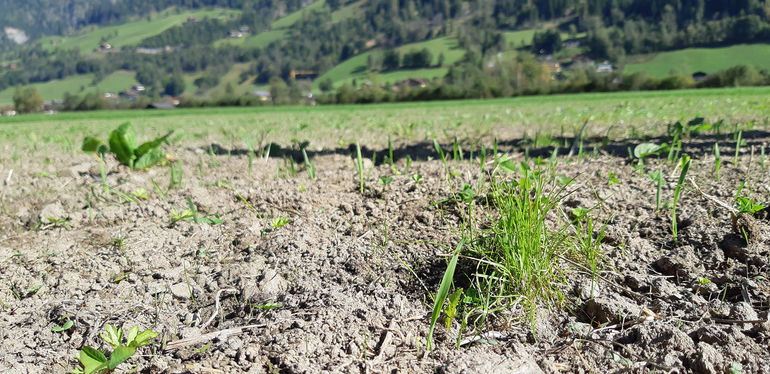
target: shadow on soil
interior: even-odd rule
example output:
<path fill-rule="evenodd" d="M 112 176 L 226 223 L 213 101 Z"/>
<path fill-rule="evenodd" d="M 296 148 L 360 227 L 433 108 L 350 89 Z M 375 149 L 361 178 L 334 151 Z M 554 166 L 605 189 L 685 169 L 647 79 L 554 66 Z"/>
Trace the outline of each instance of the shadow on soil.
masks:
<path fill-rule="evenodd" d="M 557 148 L 559 156 L 565 156 L 571 151 L 573 156 L 577 156 L 580 151 L 580 143 L 573 137 L 542 137 L 540 138 L 522 138 L 503 141 L 498 143 L 498 152 L 519 152 L 526 153 L 533 158 L 549 158 Z M 432 141 L 423 141 L 415 143 L 395 145 L 392 149 L 361 146 L 362 157 L 371 160 L 376 156 L 375 166 L 389 162 L 391 151 L 394 163 L 408 157 L 414 160 L 437 159 L 439 155 Z M 647 142 L 656 144 L 671 143 L 671 139 L 662 137 L 635 139 L 612 140 L 605 137 L 587 137 L 582 139 L 582 153 L 587 154 L 597 152 L 602 154 L 631 160 L 634 148 L 639 144 Z M 701 134 L 682 140 L 682 152 L 697 158 L 713 153 L 714 144 L 719 142 L 723 155 L 734 155 L 737 139 L 737 133 L 727 133 L 719 136 L 711 134 Z M 307 146 L 308 142 L 304 144 L 285 147 L 273 143 L 259 148 L 254 157 L 264 157 L 269 148 L 269 157 L 280 158 L 291 158 L 297 163 L 303 163 L 302 146 Z M 741 154 L 754 152 L 757 156 L 766 143 L 760 140 L 770 136 L 770 132 L 755 130 L 743 131 L 741 138 Z M 316 151 L 305 148 L 308 158 L 334 154 L 347 156 L 356 159 L 356 144 L 350 144 L 346 147 Z M 213 142 L 209 147 L 208 152 L 215 155 L 249 155 L 249 149 L 237 148 L 229 149 Z M 482 150 L 479 141 L 459 140 L 459 149 L 463 157 L 475 156 Z M 447 159 L 452 158 L 455 150 L 455 143 L 444 143 L 440 145 Z M 487 154 L 491 154 L 494 144 L 484 144 Z"/>

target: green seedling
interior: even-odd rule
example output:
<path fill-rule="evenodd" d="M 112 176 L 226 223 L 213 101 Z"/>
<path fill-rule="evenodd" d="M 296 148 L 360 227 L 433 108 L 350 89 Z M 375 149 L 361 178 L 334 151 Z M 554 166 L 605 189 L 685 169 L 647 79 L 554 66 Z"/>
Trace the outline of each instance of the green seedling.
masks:
<path fill-rule="evenodd" d="M 720 119 L 720 120 L 712 124 L 711 125 L 711 129 L 718 139 L 721 138 L 721 128 L 724 124 L 724 120 L 722 119 Z"/>
<path fill-rule="evenodd" d="M 452 321 L 456 318 L 457 314 L 457 308 L 463 294 L 463 288 L 457 288 L 448 298 L 448 304 L 444 311 L 446 315 L 445 324 L 446 329 L 450 331 Z"/>
<path fill-rule="evenodd" d="M 766 208 L 765 204 L 753 201 L 753 200 L 746 196 L 740 195 L 742 196 L 736 196 L 735 201 L 735 206 L 739 213 L 752 214 L 752 215 Z"/>
<path fill-rule="evenodd" d="M 113 153 L 119 162 L 127 166 L 132 170 L 143 169 L 150 167 L 166 160 L 166 154 L 159 149 L 160 145 L 167 142 L 168 137 L 172 134 L 172 132 L 148 142 L 138 144 L 134 130 L 129 121 L 120 125 L 117 129 L 113 130 L 108 139 L 108 144 L 104 144 L 98 139 L 91 137 L 85 137 L 81 148 L 84 152 L 95 153 L 100 157 L 109 152 Z"/>
<path fill-rule="evenodd" d="M 394 155 L 392 146 L 391 142 L 391 138 L 389 134 L 388 136 L 388 161 L 391 167 L 393 167 L 394 161 Z"/>
<path fill-rule="evenodd" d="M 404 173 L 408 173 L 412 162 L 412 159 L 410 155 L 407 155 L 406 158 L 405 164 Z"/>
<path fill-rule="evenodd" d="M 379 182 L 384 186 L 386 187 L 392 182 L 393 178 L 393 177 L 388 176 L 390 177 L 381 177 L 379 178 Z"/>
<path fill-rule="evenodd" d="M 763 170 L 766 169 L 766 163 L 765 146 L 766 148 L 765 143 L 763 143 L 761 149 L 761 167 Z"/>
<path fill-rule="evenodd" d="M 311 180 L 315 180 L 316 176 L 316 171 L 314 161 L 311 161 L 308 156 L 305 149 L 303 147 L 302 152 L 306 169 L 308 170 L 309 176 Z"/>
<path fill-rule="evenodd" d="M 358 173 L 359 177 L 360 189 L 360 193 L 363 194 L 364 192 L 364 168 L 363 159 L 361 151 L 360 145 L 357 141 L 356 146 L 356 166 Z"/>
<path fill-rule="evenodd" d="M 686 175 L 691 165 L 691 160 L 689 156 L 683 155 L 681 162 L 681 172 L 675 189 L 672 207 L 672 232 L 675 243 L 678 243 L 677 227 L 676 210 L 677 204 L 685 181 Z"/>
<path fill-rule="evenodd" d="M 422 174 L 415 174 L 411 177 L 414 182 L 418 184 L 422 184 Z"/>
<path fill-rule="evenodd" d="M 275 229 L 277 229 L 286 225 L 292 222 L 291 220 L 285 217 L 277 217 L 271 221 L 271 226 Z"/>
<path fill-rule="evenodd" d="M 484 145 L 482 145 L 479 153 L 477 157 L 479 158 L 479 172 L 483 174 L 486 161 L 486 158 L 487 154 L 486 149 Z"/>
<path fill-rule="evenodd" d="M 443 151 L 443 150 L 437 140 L 434 137 L 433 144 L 435 149 L 439 156 L 440 160 L 441 160 L 445 170 L 446 174 L 446 178 L 449 179 L 450 175 L 448 166 L 446 161 L 446 157 Z"/>
<path fill-rule="evenodd" d="M 212 168 L 217 167 L 221 165 L 216 159 L 216 155 L 214 151 L 212 146 L 210 144 L 209 149 L 209 167 Z"/>
<path fill-rule="evenodd" d="M 160 195 L 163 200 L 167 200 L 167 196 L 165 192 L 163 192 L 155 181 L 151 178 L 150 180 L 152 185 L 156 192 Z"/>
<path fill-rule="evenodd" d="M 656 213 L 660 211 L 661 203 L 662 187 L 665 181 L 665 179 L 661 170 L 654 172 L 648 172 L 648 176 L 652 181 L 656 183 Z"/>
<path fill-rule="evenodd" d="M 263 311 L 267 311 L 275 309 L 278 309 L 283 307 L 283 303 L 277 303 L 269 302 L 265 304 L 253 304 L 252 307 Z"/>
<path fill-rule="evenodd" d="M 177 188 L 182 188 L 182 180 L 183 172 L 181 159 L 180 161 L 174 162 L 170 164 L 170 176 L 169 189 L 176 187 Z"/>
<path fill-rule="evenodd" d="M 180 221 L 191 221 L 197 224 L 201 224 L 202 223 L 214 225 L 223 223 L 225 219 L 221 219 L 219 215 L 200 214 L 190 198 L 187 197 L 188 209 L 184 210 L 172 210 L 171 214 L 172 216 L 171 224 L 173 225 Z"/>
<path fill-rule="evenodd" d="M 714 169 L 717 181 L 721 180 L 720 179 L 720 175 L 721 163 L 722 162 L 718 144 L 719 143 L 715 143 L 713 149 L 715 158 L 715 162 Z"/>
<path fill-rule="evenodd" d="M 50 329 L 54 332 L 63 332 L 70 329 L 74 324 L 75 323 L 71 320 L 67 319 L 67 321 L 61 326 L 55 326 Z M 66 318 L 68 316 L 66 316 L 62 318 Z"/>
<path fill-rule="evenodd" d="M 106 323 L 106 333 L 100 334 L 101 338 L 112 347 L 112 351 L 108 360 L 104 352 L 85 345 L 81 350 L 79 356 L 79 360 L 82 366 L 70 372 L 76 374 L 98 374 L 111 373 L 121 364 L 134 355 L 139 347 L 149 345 L 151 340 L 160 335 L 150 329 L 139 332 L 139 327 L 135 326 L 126 332 L 125 336 L 122 328 L 117 329 Z"/>
<path fill-rule="evenodd" d="M 255 154 L 253 140 L 249 137 L 246 138 L 245 142 L 247 146 L 248 154 L 248 176 L 251 177 L 253 165 L 253 161 L 255 157 Z"/>
<path fill-rule="evenodd" d="M 609 172 L 608 177 L 608 186 L 617 185 L 621 183 L 619 179 L 617 178 L 615 173 L 613 172 Z"/>
<path fill-rule="evenodd" d="M 734 158 L 734 166 L 738 167 L 738 164 L 740 149 L 742 141 L 742 131 L 743 130 L 739 131 L 737 136 L 735 153 Z"/>
<path fill-rule="evenodd" d="M 466 240 L 462 239 L 456 248 L 453 256 L 448 265 L 438 289 L 434 302 L 433 312 L 432 312 L 429 330 L 427 338 L 427 350 L 431 351 L 433 333 L 441 312 L 444 307 L 445 301 L 452 283 L 458 259 L 463 246 Z"/>
<path fill-rule="evenodd" d="M 493 145 L 493 155 L 494 159 L 493 164 L 493 174 L 494 176 L 494 171 L 498 170 L 497 169 L 499 159 L 498 158 L 498 141 L 496 137 L 495 137 Z"/>
<path fill-rule="evenodd" d="M 141 199 L 145 199 L 145 200 L 149 198 L 149 194 L 147 190 L 143 188 L 138 188 L 131 192 L 131 194 L 135 197 Z"/>
<path fill-rule="evenodd" d="M 463 152 L 461 147 L 459 143 L 458 142 L 457 137 L 454 137 L 453 148 L 453 161 L 457 161 L 458 160 L 462 161 L 464 158 Z"/>
<path fill-rule="evenodd" d="M 652 156 L 657 156 L 665 152 L 669 149 L 668 144 L 664 143 L 660 145 L 653 143 L 641 143 L 634 148 L 633 154 L 637 158 L 642 162 L 644 158 Z"/>

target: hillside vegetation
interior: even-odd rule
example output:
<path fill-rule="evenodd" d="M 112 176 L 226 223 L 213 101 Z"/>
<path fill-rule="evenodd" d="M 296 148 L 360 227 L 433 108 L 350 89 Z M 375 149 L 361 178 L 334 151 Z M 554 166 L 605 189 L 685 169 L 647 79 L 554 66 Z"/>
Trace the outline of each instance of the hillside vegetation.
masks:
<path fill-rule="evenodd" d="M 410 77 L 431 80 L 433 87 L 448 86 L 438 94 L 443 98 L 504 96 L 559 91 L 577 92 L 586 90 L 679 88 L 693 85 L 686 76 L 698 70 L 714 72 L 730 67 L 729 45 L 770 42 L 770 4 L 764 0 L 725 2 L 696 0 L 624 1 L 586 0 L 535 1 L 523 0 L 326 0 L 304 1 L 240 0 L 78 1 L 58 19 L 51 14 L 51 1 L 38 0 L 22 4 L 18 1 L 0 0 L 6 12 L 0 22 L 27 32 L 34 40 L 18 47 L 5 35 L 0 41 L 0 91 L 20 85 L 38 85 L 52 81 L 80 82 L 67 88 L 69 92 L 79 92 L 84 75 L 90 78 L 93 87 L 117 70 L 136 72 L 135 80 L 148 88 L 143 94 L 155 100 L 164 95 L 211 98 L 246 94 L 258 88 L 287 85 L 288 90 L 274 90 L 278 95 L 291 93 L 292 99 L 272 102 L 294 102 L 310 88 L 317 94 L 352 87 L 360 90 L 363 85 L 385 87 Z M 628 65 L 628 72 L 644 72 L 648 78 L 665 78 L 670 72 L 680 75 L 672 81 L 637 81 L 615 87 L 605 84 L 621 75 L 616 69 Z M 760 55 L 745 51 L 747 59 L 732 58 L 733 65 L 744 64 L 763 69 Z M 595 77 L 599 63 L 608 61 L 612 78 Z M 312 82 L 293 82 L 294 71 L 307 71 Z M 29 20 L 42 13 L 51 19 L 37 29 Z M 93 53 L 104 42 L 111 44 L 111 53 Z M 690 50 L 696 47 L 714 50 L 708 57 Z M 645 61 L 637 56 L 658 56 Z M 752 84 L 761 84 L 763 79 L 751 79 Z"/>
<path fill-rule="evenodd" d="M 663 78 L 672 74 L 690 74 L 697 72 L 713 73 L 729 68 L 738 64 L 750 65 L 758 69 L 770 69 L 770 44 L 755 44 L 747 45 L 743 44 L 721 48 L 692 48 L 656 54 L 648 61 L 626 65 L 625 71 L 629 73 L 642 72 L 649 76 Z"/>

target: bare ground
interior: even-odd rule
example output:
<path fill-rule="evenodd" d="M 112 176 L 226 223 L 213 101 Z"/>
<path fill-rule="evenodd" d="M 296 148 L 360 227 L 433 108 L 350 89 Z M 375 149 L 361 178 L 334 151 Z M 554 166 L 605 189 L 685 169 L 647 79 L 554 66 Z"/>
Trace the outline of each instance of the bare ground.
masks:
<path fill-rule="evenodd" d="M 314 181 L 301 166 L 293 176 L 283 158 L 257 159 L 250 176 L 244 152 L 218 147 L 211 157 L 208 143 L 169 147 L 169 152 L 183 161 L 183 185 L 169 190 L 169 167 L 132 172 L 109 161 L 107 183 L 122 195 L 102 193 L 97 161 L 89 155 L 49 152 L 47 161 L 30 157 L 1 164 L 0 221 L 0 372 L 19 373 L 65 372 L 75 367 L 81 346 L 105 347 L 99 336 L 105 325 L 149 328 L 162 333 L 153 346 L 144 348 L 118 370 L 151 373 L 485 372 L 553 373 L 625 372 L 770 373 L 770 282 L 767 278 L 770 262 L 769 224 L 760 217 L 751 220 L 753 236 L 748 247 L 734 229 L 730 213 L 691 189 L 680 201 L 680 242 L 674 245 L 670 231 L 670 213 L 655 213 L 655 186 L 647 176 L 632 169 L 626 157 L 603 151 L 579 161 L 561 158 L 558 173 L 577 179 L 576 192 L 561 203 L 566 207 L 589 207 L 603 201 L 597 215 L 607 224 L 603 249 L 606 262 L 596 282 L 581 269 L 565 264 L 567 303 L 565 309 L 541 309 L 533 323 L 492 324 L 479 338 L 466 331 L 466 344 L 456 349 L 456 327 L 449 333 L 439 326 L 433 353 L 424 350 L 432 303 L 429 295 L 437 288 L 446 265 L 446 252 L 457 243 L 459 215 L 432 207 L 431 203 L 451 195 L 440 160 L 426 161 L 432 144 L 397 144 L 396 176 L 389 165 L 367 165 L 366 193 L 361 195 L 350 148 L 311 153 L 318 172 Z M 748 147 L 738 168 L 725 161 L 719 183 L 713 178 L 713 160 L 702 146 L 685 150 L 694 155 L 692 175 L 705 192 L 731 204 L 740 182 L 748 177 L 755 196 L 767 200 L 770 178 L 755 156 L 749 165 Z M 200 214 L 225 219 L 219 224 L 185 221 L 172 223 L 172 211 L 186 210 L 188 197 Z M 479 180 L 478 162 L 452 162 L 456 186 Z M 648 171 L 662 166 L 668 182 L 663 188 L 664 200 L 671 200 L 678 171 L 661 160 L 648 165 Z M 70 319 L 75 324 L 63 333 L 50 330 Z M 394 181 L 385 187 L 377 178 L 392 175 Z M 416 160 L 404 174 L 406 153 Z M 608 186 L 608 172 L 613 172 L 620 183 Z M 146 190 L 147 198 L 129 197 L 140 188 Z M 287 218 L 290 222 L 278 228 L 276 218 Z M 758 136 L 750 141 L 754 146 L 767 139 Z M 521 317 L 525 311 L 512 310 L 510 316 Z M 171 343 L 180 339 L 191 339 L 189 344 Z M 155 191 L 153 180 L 167 196 Z M 421 173 L 420 184 L 411 178 Z"/>

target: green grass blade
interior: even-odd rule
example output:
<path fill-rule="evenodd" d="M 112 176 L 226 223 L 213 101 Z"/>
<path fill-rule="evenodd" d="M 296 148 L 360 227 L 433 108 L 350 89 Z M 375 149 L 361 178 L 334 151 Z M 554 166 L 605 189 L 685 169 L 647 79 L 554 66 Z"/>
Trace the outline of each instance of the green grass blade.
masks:
<path fill-rule="evenodd" d="M 434 330 L 450 288 L 461 249 L 464 245 L 465 240 L 462 239 L 455 250 L 455 253 L 450 262 L 444 274 L 444 276 L 441 282 L 435 299 L 434 304 L 429 331 L 427 338 L 427 350 L 431 350 L 432 337 Z"/>

